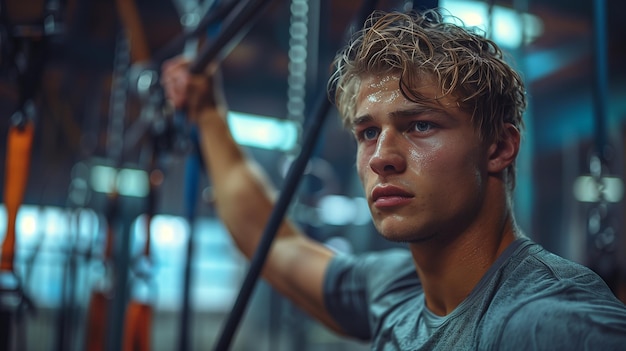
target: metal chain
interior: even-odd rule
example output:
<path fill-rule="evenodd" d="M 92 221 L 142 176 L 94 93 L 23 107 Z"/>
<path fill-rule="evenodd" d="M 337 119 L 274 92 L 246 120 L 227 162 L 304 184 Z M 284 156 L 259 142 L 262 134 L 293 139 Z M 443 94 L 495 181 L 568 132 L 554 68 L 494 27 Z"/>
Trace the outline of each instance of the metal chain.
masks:
<path fill-rule="evenodd" d="M 306 90 L 307 53 L 308 39 L 308 18 L 309 6 L 307 0 L 292 0 L 290 8 L 289 45 L 288 56 L 289 60 L 288 69 L 287 112 L 287 118 L 301 124 L 304 122 Z"/>
<path fill-rule="evenodd" d="M 604 175 L 607 174 L 605 165 L 600 157 L 594 154 L 590 159 L 589 168 L 591 176 L 594 182 L 595 190 L 597 194 L 597 200 L 590 209 L 588 217 L 588 232 L 590 236 L 590 240 L 593 248 L 601 253 L 611 253 L 615 250 L 616 238 L 616 234 L 610 220 L 610 205 L 605 194 L 606 188 Z"/>
<path fill-rule="evenodd" d="M 107 156 L 117 163 L 121 161 L 124 144 L 124 134 L 126 109 L 128 86 L 127 75 L 130 64 L 130 47 L 127 37 L 123 31 L 118 34 L 115 50 L 112 77 L 110 98 L 107 149 Z"/>

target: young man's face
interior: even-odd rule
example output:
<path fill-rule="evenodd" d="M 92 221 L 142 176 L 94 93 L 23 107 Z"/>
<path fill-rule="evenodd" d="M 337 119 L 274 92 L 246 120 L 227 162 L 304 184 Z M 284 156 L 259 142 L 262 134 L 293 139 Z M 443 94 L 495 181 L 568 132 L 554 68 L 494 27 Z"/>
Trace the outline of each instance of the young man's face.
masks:
<path fill-rule="evenodd" d="M 456 235 L 466 229 L 481 210 L 486 186 L 488 149 L 479 139 L 468 114 L 458 109 L 455 101 L 450 96 L 439 100 L 442 105 L 438 109 L 409 101 L 400 93 L 398 76 L 391 74 L 363 76 L 357 98 L 355 117 L 351 120 L 358 147 L 357 156 L 357 169 L 364 188 L 374 222 L 380 233 L 389 240 L 417 242 L 440 236 Z M 430 97 L 438 96 L 439 88 L 425 82 L 419 92 Z"/>

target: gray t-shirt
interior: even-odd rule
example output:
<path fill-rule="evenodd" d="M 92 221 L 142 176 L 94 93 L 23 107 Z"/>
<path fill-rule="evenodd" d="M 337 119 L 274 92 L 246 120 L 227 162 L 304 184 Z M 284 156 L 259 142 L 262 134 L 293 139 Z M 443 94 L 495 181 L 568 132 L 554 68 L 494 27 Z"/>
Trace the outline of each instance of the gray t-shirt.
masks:
<path fill-rule="evenodd" d="M 324 289 L 326 308 L 348 335 L 371 342 L 372 350 L 626 350 L 626 306 L 617 300 L 601 278 L 585 267 L 552 254 L 527 238 L 516 240 L 496 261 L 465 300 L 451 313 L 443 317 L 435 315 L 425 307 L 424 293 L 408 250 L 392 250 L 356 256 L 338 255 L 331 263 L 326 274 Z"/>

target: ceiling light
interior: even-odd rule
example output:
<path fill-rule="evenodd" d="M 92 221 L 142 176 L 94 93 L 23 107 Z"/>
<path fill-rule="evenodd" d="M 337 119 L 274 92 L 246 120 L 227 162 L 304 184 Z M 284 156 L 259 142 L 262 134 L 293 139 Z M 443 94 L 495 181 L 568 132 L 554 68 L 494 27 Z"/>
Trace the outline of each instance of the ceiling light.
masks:
<path fill-rule="evenodd" d="M 240 112 L 228 111 L 228 123 L 234 138 L 239 144 L 259 148 L 272 150 L 289 151 L 295 148 L 298 140 L 299 130 L 298 124 L 290 120 L 285 120 L 264 116 L 242 113 Z"/>
<path fill-rule="evenodd" d="M 526 13 L 521 13 L 510 8 L 494 5 L 492 9 L 492 17 L 490 21 L 489 16 L 489 6 L 486 2 L 465 0 L 441 0 L 439 3 L 441 8 L 445 9 L 453 16 L 461 20 L 462 24 L 452 18 L 446 18 L 446 21 L 460 24 L 466 27 L 474 27 L 479 29 L 485 33 L 490 33 L 490 37 L 497 43 L 506 48 L 512 49 L 530 43 L 542 34 L 543 28 L 541 20 L 536 16 Z M 490 32 L 489 29 L 490 23 L 492 27 Z"/>

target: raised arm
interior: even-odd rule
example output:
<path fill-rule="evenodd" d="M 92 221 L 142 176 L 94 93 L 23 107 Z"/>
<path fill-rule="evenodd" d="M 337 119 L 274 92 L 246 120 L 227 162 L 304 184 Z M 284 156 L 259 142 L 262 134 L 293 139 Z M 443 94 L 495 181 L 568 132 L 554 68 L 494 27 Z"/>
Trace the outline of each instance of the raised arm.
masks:
<path fill-rule="evenodd" d="M 221 219 L 229 231 L 241 252 L 249 258 L 254 254 L 273 207 L 275 191 L 260 167 L 243 152 L 230 133 L 226 119 L 227 105 L 222 92 L 219 74 L 215 74 L 217 68 L 212 66 L 208 75 L 189 75 L 188 70 L 188 61 L 182 58 L 176 58 L 164 63 L 162 71 L 162 80 L 167 96 L 176 108 L 184 108 L 192 121 L 197 124 L 200 138 L 201 149 L 213 186 L 216 208 Z M 277 290 L 311 315 L 335 331 L 341 332 L 326 310 L 323 300 L 323 283 L 325 271 L 333 254 L 329 249 L 305 236 L 293 223 L 285 220 L 276 236 L 262 273 L 264 278 Z"/>

